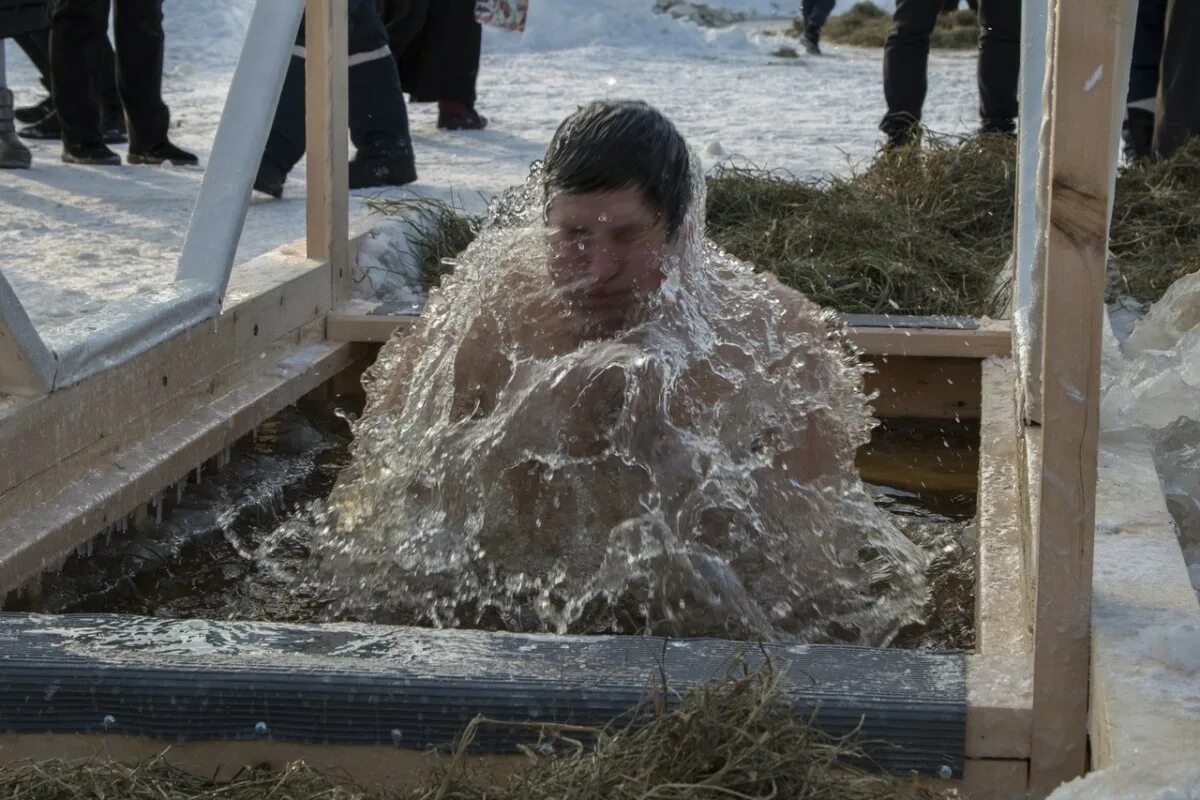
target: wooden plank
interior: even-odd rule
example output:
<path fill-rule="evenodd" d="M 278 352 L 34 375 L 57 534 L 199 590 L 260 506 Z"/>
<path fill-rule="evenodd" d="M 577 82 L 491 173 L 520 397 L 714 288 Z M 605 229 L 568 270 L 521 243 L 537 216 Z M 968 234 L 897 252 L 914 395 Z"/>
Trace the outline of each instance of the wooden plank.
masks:
<path fill-rule="evenodd" d="M 921 357 L 974 358 L 980 359 L 992 356 L 1008 356 L 1012 353 L 1011 334 L 1006 325 L 972 330 L 881 328 L 854 327 L 849 329 L 850 339 L 867 354 Z"/>
<path fill-rule="evenodd" d="M 1019 800 L 1027 795 L 1028 785 L 1029 762 L 1025 760 L 983 759 L 967 759 L 962 784 L 967 797 L 971 800 Z"/>
<path fill-rule="evenodd" d="M 349 311 L 334 311 L 329 314 L 327 320 L 327 336 L 331 341 L 381 343 L 385 342 L 397 331 L 408 331 L 419 317 L 415 315 L 395 315 L 381 316 L 363 312 Z"/>
<path fill-rule="evenodd" d="M 865 388 L 869 395 L 875 394 L 871 404 L 875 414 L 879 417 L 960 420 L 978 419 L 980 412 L 980 361 L 972 358 L 898 357 L 879 356 L 867 358 L 875 370 L 866 376 Z"/>
<path fill-rule="evenodd" d="M 1017 373 L 1012 360 L 988 359 L 982 364 L 982 398 L 978 492 L 976 583 L 976 653 L 1030 659 L 1032 651 L 1032 618 L 1025 600 L 1025 565 L 1021 554 L 1025 527 L 1018 488 L 1020 472 L 1018 442 L 1019 430 L 1016 403 Z"/>
<path fill-rule="evenodd" d="M 1033 714 L 1029 657 L 971 655 L 967 659 L 968 707 L 966 725 L 966 754 L 970 758 L 1028 759 L 1031 753 Z"/>
<path fill-rule="evenodd" d="M 1039 482 L 1041 486 L 1036 572 L 1039 577 L 1035 616 L 1033 748 L 1031 754 L 1031 790 L 1035 797 L 1044 797 L 1060 784 L 1081 775 L 1086 768 L 1088 687 L 1101 343 L 1109 217 L 1115 154 L 1111 147 L 1115 107 L 1121 87 L 1114 86 L 1120 17 L 1118 0 L 1056 0 L 1050 168 L 1042 351 L 1044 448 Z"/>
<path fill-rule="evenodd" d="M 1007 356 L 1011 354 L 1011 335 L 1006 325 L 970 330 L 852 327 L 848 329 L 850 338 L 866 355 L 981 359 L 991 356 Z M 395 330 L 410 328 L 418 316 L 371 314 L 369 304 L 352 302 L 332 311 L 329 316 L 330 338 L 339 341 L 385 342 Z"/>
<path fill-rule="evenodd" d="M 243 381 L 223 396 L 170 423 L 159 432 L 114 454 L 107 466 L 87 472 L 42 505 L 30 508 L 0 528 L 0 593 L 14 589 L 145 502 L 155 492 L 174 483 L 197 464 L 229 446 L 260 423 L 345 368 L 351 361 L 352 345 L 322 342 L 281 348 L 270 358 L 256 359 L 243 367 Z"/>
<path fill-rule="evenodd" d="M 203 322 L 145 352 L 137 358 L 45 397 L 9 403 L 0 413 L 0 496 L 94 443 L 110 437 L 125 426 L 177 397 L 197 394 L 195 384 L 209 380 L 221 370 L 267 347 L 277 338 L 323 316 L 329 308 L 329 265 L 269 253 L 245 266 L 252 283 L 248 289 L 231 291 L 231 304 L 217 319 Z"/>
<path fill-rule="evenodd" d="M 348 143 L 347 134 L 348 108 L 348 23 L 347 0 L 307 0 L 305 23 L 306 80 L 307 214 L 308 256 L 315 259 L 332 263 L 331 284 L 334 307 L 348 299 L 351 280 L 349 249 Z"/>

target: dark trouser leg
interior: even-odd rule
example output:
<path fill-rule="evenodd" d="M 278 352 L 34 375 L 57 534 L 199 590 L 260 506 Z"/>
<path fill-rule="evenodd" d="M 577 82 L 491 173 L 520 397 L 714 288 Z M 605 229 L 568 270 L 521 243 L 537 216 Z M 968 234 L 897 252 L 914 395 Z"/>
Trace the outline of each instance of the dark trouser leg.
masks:
<path fill-rule="evenodd" d="M 387 32 L 388 42 L 399 67 L 401 60 L 413 42 L 424 28 L 429 11 L 431 0 L 377 0 L 376 6 L 381 20 Z"/>
<path fill-rule="evenodd" d="M 14 39 L 18 45 L 38 71 L 43 85 L 48 91 L 52 87 L 50 57 L 50 27 L 14 36 Z"/>
<path fill-rule="evenodd" d="M 805 0 L 803 13 L 806 26 L 819 30 L 821 29 L 834 9 L 836 0 Z"/>
<path fill-rule="evenodd" d="M 413 156 L 408 118 L 396 62 L 391 55 L 387 33 L 375 9 L 374 0 L 358 0 L 350 4 L 350 41 L 352 53 L 349 74 L 349 113 L 350 137 L 360 158 L 397 159 L 412 164 Z"/>
<path fill-rule="evenodd" d="M 401 74 L 404 90 L 410 94 L 415 102 L 454 101 L 473 107 L 476 100 L 476 83 L 480 62 L 482 26 L 474 20 L 474 0 L 438 0 L 430 3 L 425 26 L 407 48 L 401 62 Z"/>
<path fill-rule="evenodd" d="M 1010 133 L 1015 131 L 1018 108 L 1018 88 L 1020 57 L 1020 0 L 981 0 L 979 6 L 981 32 L 978 77 L 982 129 L 989 132 Z"/>
<path fill-rule="evenodd" d="M 931 35 L 936 25 L 941 0 L 898 0 L 893 20 L 893 27 L 885 45 L 883 64 L 884 92 L 888 110 L 880 126 L 894 144 L 911 138 L 921 118 L 922 107 L 927 91 L 927 67 Z"/>
<path fill-rule="evenodd" d="M 106 116 L 121 114 L 121 101 L 116 88 L 115 71 L 115 55 L 106 34 L 98 44 L 97 51 L 99 60 L 94 67 L 88 70 L 88 74 L 93 82 L 94 90 Z M 52 90 L 50 51 L 51 28 L 48 27 L 13 37 L 39 72 L 43 84 L 48 90 Z"/>
<path fill-rule="evenodd" d="M 1139 0 L 1137 12 L 1131 61 L 1130 82 L 1127 98 L 1127 118 L 1122 130 L 1126 156 L 1131 160 L 1147 158 L 1151 155 L 1153 142 L 1154 118 L 1160 74 L 1160 64 L 1162 59 L 1167 0 Z"/>
<path fill-rule="evenodd" d="M 115 0 L 114 26 L 116 35 L 117 85 L 129 124 L 130 150 L 146 151 L 167 143 L 169 124 L 169 112 L 162 98 L 162 80 L 164 49 L 164 37 L 162 25 L 162 0 Z"/>
<path fill-rule="evenodd" d="M 264 153 L 264 160 L 268 160 L 284 174 L 288 173 L 305 154 L 305 59 L 298 56 L 292 56 L 288 67 Z M 300 34 L 302 42 L 303 27 Z"/>
<path fill-rule="evenodd" d="M 106 38 L 110 0 L 57 0 L 52 16 L 50 59 L 53 94 L 61 125 L 64 144 L 72 146 L 101 145 L 101 111 L 92 91 L 90 71 L 99 59 L 101 41 Z"/>
<path fill-rule="evenodd" d="M 1200 135 L 1200 4 L 1195 0 L 1170 0 L 1167 12 L 1154 142 L 1155 157 L 1169 158 L 1189 137 Z"/>

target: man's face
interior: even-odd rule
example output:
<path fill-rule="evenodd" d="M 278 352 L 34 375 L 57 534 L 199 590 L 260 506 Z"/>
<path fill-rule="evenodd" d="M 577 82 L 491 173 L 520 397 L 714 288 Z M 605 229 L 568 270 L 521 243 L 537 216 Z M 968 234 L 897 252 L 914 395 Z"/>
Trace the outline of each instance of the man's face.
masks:
<path fill-rule="evenodd" d="M 645 202 L 640 190 L 629 188 L 601 192 L 577 194 L 563 193 L 553 198 L 547 210 L 551 249 L 548 266 L 552 280 L 570 307 L 601 328 L 612 329 L 625 325 L 643 300 L 657 292 L 665 279 L 664 263 L 669 249 L 666 221 Z"/>

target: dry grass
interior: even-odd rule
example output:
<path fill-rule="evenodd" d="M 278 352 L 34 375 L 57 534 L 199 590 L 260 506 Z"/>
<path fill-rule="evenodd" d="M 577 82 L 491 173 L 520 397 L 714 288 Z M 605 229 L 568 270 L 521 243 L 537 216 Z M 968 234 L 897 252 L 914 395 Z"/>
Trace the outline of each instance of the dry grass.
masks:
<path fill-rule="evenodd" d="M 476 730 L 492 722 L 478 718 L 465 733 L 460 747 L 423 786 L 403 791 L 364 790 L 316 773 L 297 763 L 280 772 L 246 772 L 224 786 L 175 770 L 162 757 L 133 767 L 101 762 L 37 762 L 0 768 L 0 795 L 10 800 L 304 800 L 650 800 L 768 800 L 775 797 L 793 800 L 925 800 L 939 796 L 917 781 L 869 773 L 849 763 L 863 763 L 866 757 L 857 742 L 829 737 L 794 716 L 782 699 L 777 675 L 770 670 L 735 674 L 688 694 L 674 711 L 666 711 L 662 702 L 650 705 L 617 730 L 539 726 L 527 751 L 532 767 L 500 787 L 474 777 L 463 757 Z"/>
<path fill-rule="evenodd" d="M 1009 137 L 981 136 L 962 139 L 925 133 L 920 147 L 884 153 L 868 166 L 848 176 L 805 182 L 785 173 L 729 166 L 719 169 L 708 181 L 708 235 L 720 247 L 763 270 L 769 270 L 822 305 L 847 313 L 996 315 L 1007 301 L 994 284 L 1011 250 L 1015 194 L 1015 142 Z M 1200 269 L 1200 139 L 1195 139 L 1167 161 L 1123 167 L 1117 181 L 1111 243 L 1116 278 L 1110 286 L 1110 295 L 1127 295 L 1147 304 L 1157 300 L 1174 280 Z M 420 244 L 426 286 L 436 285 L 451 259 L 470 243 L 481 221 L 454 207 L 430 201 L 403 200 L 378 202 L 377 209 L 385 213 L 420 213 L 435 221 Z"/>
<path fill-rule="evenodd" d="M 1147 304 L 1158 300 L 1172 283 L 1185 275 L 1200 271 L 1200 138 L 1194 138 L 1167 161 L 1140 163 L 1122 170 L 1118 177 L 1110 245 L 1118 278 L 1110 287 L 1110 293 L 1127 295 Z"/>
<path fill-rule="evenodd" d="M 822 28 L 822 39 L 829 42 L 862 47 L 882 48 L 891 30 L 892 16 L 871 2 L 859 2 L 843 14 L 831 17 Z M 968 10 L 959 10 L 941 15 L 931 37 L 931 48 L 936 49 L 972 50 L 978 46 L 979 27 L 976 13 Z M 804 32 L 803 23 L 798 19 L 790 33 L 798 37 Z"/>
<path fill-rule="evenodd" d="M 980 315 L 997 311 L 992 285 L 1008 254 L 1012 228 L 1015 144 L 1008 138 L 990 136 L 960 140 L 928 134 L 922 147 L 885 153 L 864 170 L 845 178 L 835 177 L 820 181 L 796 181 L 789 174 L 730 168 L 719 170 L 709 182 L 708 232 L 713 241 L 732 254 L 778 276 L 786 284 L 800 290 L 820 304 L 847 313 L 879 313 Z"/>

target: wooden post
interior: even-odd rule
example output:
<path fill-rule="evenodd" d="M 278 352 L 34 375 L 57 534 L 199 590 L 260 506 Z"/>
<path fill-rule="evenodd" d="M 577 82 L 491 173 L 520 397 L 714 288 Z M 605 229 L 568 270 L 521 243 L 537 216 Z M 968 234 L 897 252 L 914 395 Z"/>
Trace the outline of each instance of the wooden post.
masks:
<path fill-rule="evenodd" d="M 347 137 L 348 105 L 348 27 L 347 0 L 306 0 L 306 132 L 307 154 L 307 249 L 309 258 L 331 262 L 332 306 L 338 306 L 348 298 L 351 273 L 349 254 L 348 144 Z"/>
<path fill-rule="evenodd" d="M 1040 506 L 1037 518 L 1035 638 L 1033 685 L 1033 731 L 1030 784 L 1033 797 L 1043 797 L 1060 784 L 1081 774 L 1086 770 L 1092 569 L 1097 463 L 1101 343 L 1109 217 L 1116 154 L 1113 150 L 1114 105 L 1125 86 L 1116 86 L 1121 0 L 1056 0 L 1049 172 L 1050 170 L 1042 329 L 1043 453 L 1040 475 Z"/>

